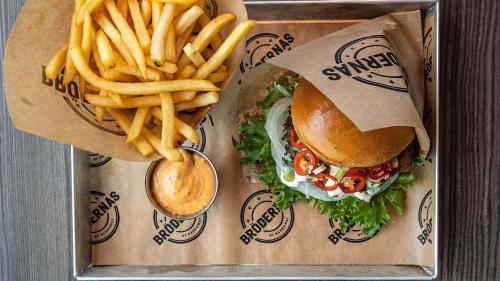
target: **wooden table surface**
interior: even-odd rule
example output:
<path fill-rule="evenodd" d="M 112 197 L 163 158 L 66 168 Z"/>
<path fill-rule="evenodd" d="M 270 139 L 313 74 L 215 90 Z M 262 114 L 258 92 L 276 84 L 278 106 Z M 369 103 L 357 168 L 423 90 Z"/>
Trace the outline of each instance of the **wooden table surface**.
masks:
<path fill-rule="evenodd" d="M 499 216 L 500 188 L 500 0 L 471 1 L 461 0 L 444 0 L 442 5 L 441 64 L 441 161 L 440 165 L 441 173 L 441 248 L 440 253 L 441 263 L 439 280 L 500 280 Z M 71 280 L 70 221 L 69 147 L 15 130 L 9 117 L 3 94 L 0 100 L 0 280 L 11 281 Z M 9 32 L 25 0 L 0 0 L 0 51 L 2 55 Z"/>

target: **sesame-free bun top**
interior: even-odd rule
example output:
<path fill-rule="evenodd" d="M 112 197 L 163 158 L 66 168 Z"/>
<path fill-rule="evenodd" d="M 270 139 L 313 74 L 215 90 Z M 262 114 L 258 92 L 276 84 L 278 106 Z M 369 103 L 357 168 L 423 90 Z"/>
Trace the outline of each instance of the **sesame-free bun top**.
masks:
<path fill-rule="evenodd" d="M 403 151 L 413 140 L 415 136 L 414 127 L 391 127 L 362 132 L 356 127 L 350 119 L 337 108 L 335 104 L 324 95 L 313 85 L 305 79 L 300 79 L 292 98 L 291 115 L 293 124 L 298 136 L 308 148 L 312 150 L 319 159 L 343 167 L 371 167 L 389 161 Z"/>

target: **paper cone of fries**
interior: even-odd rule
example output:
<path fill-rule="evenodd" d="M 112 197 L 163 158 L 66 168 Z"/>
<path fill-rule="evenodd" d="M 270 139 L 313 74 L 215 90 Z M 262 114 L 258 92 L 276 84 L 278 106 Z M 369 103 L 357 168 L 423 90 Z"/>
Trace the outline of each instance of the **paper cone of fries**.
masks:
<path fill-rule="evenodd" d="M 163 156 L 176 158 L 175 147 L 187 138 L 195 141 L 194 129 L 218 100 L 224 97 L 221 93 L 236 72 L 244 51 L 244 39 L 253 22 L 238 26 L 248 18 L 242 1 L 218 0 L 203 1 L 187 0 L 174 1 L 170 4 L 146 1 L 83 1 L 29 0 L 22 10 L 10 35 L 5 54 L 5 90 L 9 111 L 16 127 L 24 131 L 86 150 L 130 161 L 149 161 Z M 169 123 L 160 120 L 169 115 Z"/>

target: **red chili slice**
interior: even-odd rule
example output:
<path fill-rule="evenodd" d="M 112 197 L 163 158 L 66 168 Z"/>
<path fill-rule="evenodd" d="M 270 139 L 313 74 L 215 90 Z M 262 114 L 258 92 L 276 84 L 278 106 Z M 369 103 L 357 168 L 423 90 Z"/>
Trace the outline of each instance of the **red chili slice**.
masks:
<path fill-rule="evenodd" d="M 305 149 L 296 154 L 295 158 L 294 159 L 294 165 L 295 171 L 298 175 L 305 176 L 310 174 L 318 165 L 319 160 L 318 159 L 314 154 L 313 152 L 308 149 Z"/>
<path fill-rule="evenodd" d="M 290 132 L 289 139 L 291 145 L 299 149 L 302 149 L 306 147 L 304 143 L 299 139 L 297 134 L 295 130 L 295 129 L 292 128 Z"/>
<path fill-rule="evenodd" d="M 340 185 L 341 188 L 344 193 L 353 193 L 361 191 L 365 186 L 366 184 L 366 176 L 362 173 L 365 171 L 360 171 L 359 169 L 355 168 L 350 170 L 344 175 L 343 181 Z"/>
<path fill-rule="evenodd" d="M 393 169 L 392 167 L 392 163 L 388 162 L 386 163 L 380 164 L 376 166 L 372 167 L 368 169 L 368 175 L 371 179 L 376 180 L 383 179 L 381 178 L 387 179 L 389 178 L 391 173 Z"/>
<path fill-rule="evenodd" d="M 318 173 L 313 179 L 314 184 L 319 187 L 327 191 L 332 191 L 339 187 L 339 182 L 336 177 L 333 176 L 327 173 Z M 326 184 L 328 180 L 332 180 L 334 183 L 333 185 L 329 186 L 326 185 Z"/>

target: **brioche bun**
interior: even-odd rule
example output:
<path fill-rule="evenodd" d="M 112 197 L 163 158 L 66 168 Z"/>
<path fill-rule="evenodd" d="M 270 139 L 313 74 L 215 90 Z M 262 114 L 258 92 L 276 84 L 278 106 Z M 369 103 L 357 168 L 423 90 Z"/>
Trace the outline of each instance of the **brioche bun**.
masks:
<path fill-rule="evenodd" d="M 400 154 L 415 138 L 415 132 L 413 127 L 391 127 L 378 129 L 365 132 L 361 132 L 346 115 L 341 112 L 332 102 L 307 80 L 301 79 L 296 88 L 292 99 L 291 114 L 293 125 L 299 137 L 309 149 L 313 151 L 321 160 L 343 167 L 371 167 L 388 161 Z"/>

